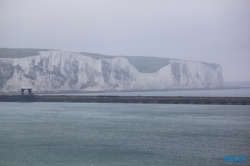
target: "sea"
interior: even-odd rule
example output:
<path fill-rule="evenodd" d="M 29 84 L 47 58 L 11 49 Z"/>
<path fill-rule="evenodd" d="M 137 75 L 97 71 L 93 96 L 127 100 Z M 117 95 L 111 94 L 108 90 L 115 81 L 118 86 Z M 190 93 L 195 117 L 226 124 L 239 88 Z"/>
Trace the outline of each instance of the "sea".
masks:
<path fill-rule="evenodd" d="M 170 90 L 152 91 L 136 91 L 116 92 L 118 91 L 110 92 L 112 91 L 104 92 L 98 92 L 92 93 L 94 92 L 70 93 L 40 93 L 40 95 L 74 95 L 91 96 L 96 95 L 105 96 L 191 96 L 212 97 L 250 97 L 250 82 L 225 82 L 224 84 L 224 88 L 208 89 L 174 89 Z"/>
<path fill-rule="evenodd" d="M 94 92 L 68 93 L 36 93 L 34 94 L 41 95 L 69 95 L 94 96 L 92 95 L 99 96 L 192 96 L 211 97 L 250 97 L 250 87 L 248 88 L 226 89 L 211 89 L 199 90 L 201 89 L 193 90 L 174 90 L 154 91 L 140 91 L 112 92 L 98 92 L 92 93 Z"/>
<path fill-rule="evenodd" d="M 210 165 L 250 165 L 250 106 L 242 105 L 209 105 L 155 104 L 83 103 L 18 103 L 2 102 L 0 105 L 0 165 L 3 166 L 115 166 L 164 166 L 168 165 L 172 166 L 193 165 L 191 166 Z M 225 160 L 225 156 L 244 156 L 244 161 L 230 161 Z"/>
<path fill-rule="evenodd" d="M 244 105 L 213 105 L 171 104 L 93 103 L 77 103 L 7 102 L 0 102 L 0 166 L 164 166 L 168 166 L 233 165 L 250 165 L 250 106 Z M 189 90 L 167 91 L 135 92 L 118 92 L 73 94 L 76 95 L 116 95 L 127 96 L 131 95 L 152 96 L 218 96 L 241 97 L 250 97 L 250 88 L 234 88 L 233 89 L 209 90 Z"/>

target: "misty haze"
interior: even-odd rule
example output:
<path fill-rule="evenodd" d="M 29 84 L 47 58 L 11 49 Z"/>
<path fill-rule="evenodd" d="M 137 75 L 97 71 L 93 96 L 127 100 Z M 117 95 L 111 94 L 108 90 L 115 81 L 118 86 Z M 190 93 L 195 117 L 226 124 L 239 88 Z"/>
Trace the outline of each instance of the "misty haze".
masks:
<path fill-rule="evenodd" d="M 250 0 L 244 0 L 99 0 L 1 0 L 0 5 L 0 166 L 134 166 L 184 166 L 250 165 L 250 47 Z"/>

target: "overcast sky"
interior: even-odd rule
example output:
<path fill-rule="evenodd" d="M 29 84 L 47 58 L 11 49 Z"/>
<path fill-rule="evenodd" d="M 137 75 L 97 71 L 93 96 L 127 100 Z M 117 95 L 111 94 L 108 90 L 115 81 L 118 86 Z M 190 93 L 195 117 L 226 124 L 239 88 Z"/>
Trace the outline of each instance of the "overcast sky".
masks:
<path fill-rule="evenodd" d="M 59 0 L 0 0 L 0 47 L 11 48 L 40 48 L 53 49 L 76 52 L 88 52 L 112 55 L 147 56 L 153 56 L 198 61 L 202 61 L 219 64 L 223 68 L 224 81 L 250 81 L 250 0 L 165 0 Z"/>

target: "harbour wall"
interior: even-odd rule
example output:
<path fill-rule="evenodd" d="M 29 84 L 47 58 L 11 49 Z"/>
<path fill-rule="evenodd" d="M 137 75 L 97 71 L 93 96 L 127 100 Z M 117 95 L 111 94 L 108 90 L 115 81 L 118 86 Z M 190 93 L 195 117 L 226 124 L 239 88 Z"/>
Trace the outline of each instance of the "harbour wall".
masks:
<path fill-rule="evenodd" d="M 100 96 L 85 96 L 65 95 L 0 95 L 0 102 L 75 102 L 98 103 L 144 103 L 167 104 L 204 104 L 237 105 L 250 105 L 250 97 L 204 97 L 178 96 L 180 97 L 174 96 L 104 96 L 106 95 Z"/>

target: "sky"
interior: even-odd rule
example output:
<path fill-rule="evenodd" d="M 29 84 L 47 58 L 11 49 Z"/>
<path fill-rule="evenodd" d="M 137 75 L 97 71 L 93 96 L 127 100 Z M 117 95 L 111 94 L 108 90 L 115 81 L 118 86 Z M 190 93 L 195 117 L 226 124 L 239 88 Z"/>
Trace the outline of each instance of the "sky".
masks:
<path fill-rule="evenodd" d="M 86 52 L 113 55 L 141 56 L 162 57 L 195 61 L 200 61 L 219 64 L 222 68 L 224 81 L 250 81 L 250 0 L 131 0 L 26 0 L 0 0 L 0 47 L 9 48 L 31 48 L 52 49 L 75 52 Z"/>

